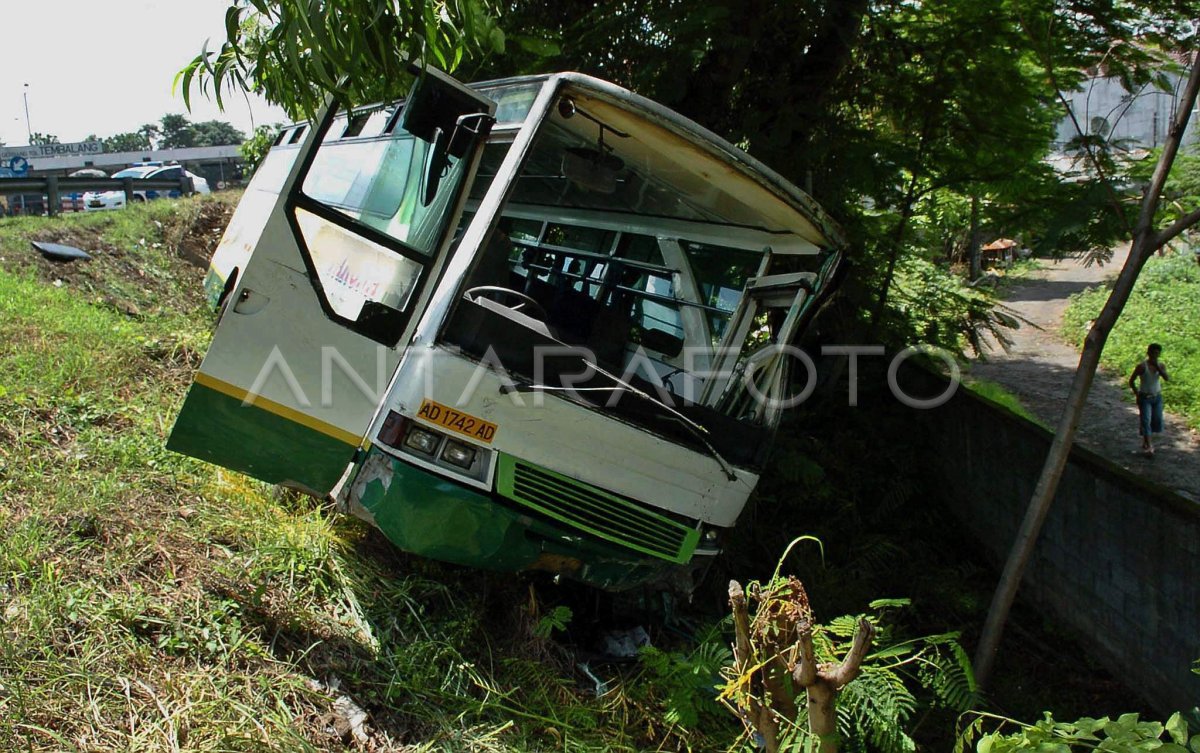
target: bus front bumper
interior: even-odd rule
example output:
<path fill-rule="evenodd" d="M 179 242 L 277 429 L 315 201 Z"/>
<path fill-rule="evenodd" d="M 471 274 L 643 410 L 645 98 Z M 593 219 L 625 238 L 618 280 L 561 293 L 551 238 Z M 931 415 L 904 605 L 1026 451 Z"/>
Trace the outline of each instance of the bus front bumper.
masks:
<path fill-rule="evenodd" d="M 465 566 L 503 572 L 542 571 L 567 577 L 606 590 L 622 590 L 657 580 L 685 568 L 658 558 L 648 557 L 569 530 L 549 520 L 538 518 L 513 508 L 497 498 L 399 460 L 373 446 L 355 472 L 349 495 L 349 510 L 378 528 L 395 546 L 407 552 Z"/>

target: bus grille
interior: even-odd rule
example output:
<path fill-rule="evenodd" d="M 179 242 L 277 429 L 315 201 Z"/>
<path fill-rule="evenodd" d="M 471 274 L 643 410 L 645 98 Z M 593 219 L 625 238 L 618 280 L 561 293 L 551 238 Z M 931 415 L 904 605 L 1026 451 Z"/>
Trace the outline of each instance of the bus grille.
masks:
<path fill-rule="evenodd" d="M 498 463 L 497 483 L 499 494 L 569 526 L 638 552 L 681 564 L 689 561 L 699 539 L 699 531 L 650 510 L 640 503 L 605 491 L 554 472 L 502 454 Z"/>

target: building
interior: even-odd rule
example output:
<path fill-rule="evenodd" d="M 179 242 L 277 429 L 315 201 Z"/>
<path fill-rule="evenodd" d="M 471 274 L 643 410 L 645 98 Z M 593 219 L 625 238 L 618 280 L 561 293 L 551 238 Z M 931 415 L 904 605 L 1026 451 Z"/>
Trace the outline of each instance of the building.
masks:
<path fill-rule="evenodd" d="M 75 153 L 51 156 L 34 156 L 28 158 L 30 175 L 65 175 L 82 168 L 98 168 L 110 174 L 126 167 L 143 162 L 160 161 L 165 163 L 178 162 L 187 169 L 205 178 L 213 189 L 243 183 L 242 159 L 238 145 L 226 145 L 169 149 L 147 150 L 132 152 Z"/>
<path fill-rule="evenodd" d="M 1132 92 L 1126 90 L 1116 76 L 1096 76 L 1086 80 L 1078 91 L 1063 93 L 1075 117 L 1064 116 L 1057 126 L 1055 141 L 1056 150 L 1065 151 L 1066 147 L 1078 134 L 1075 123 L 1088 135 L 1102 136 L 1116 148 L 1131 151 L 1151 149 L 1162 145 L 1176 113 L 1186 81 L 1186 75 L 1171 72 L 1162 74 L 1169 92 L 1148 84 Z M 1197 117 L 1194 112 L 1184 136 L 1184 145 L 1195 144 L 1197 140 Z"/>

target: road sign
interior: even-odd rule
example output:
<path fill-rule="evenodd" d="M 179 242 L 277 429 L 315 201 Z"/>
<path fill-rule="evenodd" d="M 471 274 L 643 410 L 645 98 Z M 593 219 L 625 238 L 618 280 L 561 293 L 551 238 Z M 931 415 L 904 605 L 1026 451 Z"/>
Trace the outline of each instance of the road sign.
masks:
<path fill-rule="evenodd" d="M 29 164 L 25 157 L 18 154 L 4 154 L 0 156 L 0 177 L 24 177 L 28 174 Z"/>
<path fill-rule="evenodd" d="M 95 154 L 100 154 L 105 152 L 103 142 L 94 140 L 81 142 L 45 144 L 14 147 L 0 147 L 0 161 L 14 155 L 18 155 L 27 159 L 61 156 L 69 156 Z"/>

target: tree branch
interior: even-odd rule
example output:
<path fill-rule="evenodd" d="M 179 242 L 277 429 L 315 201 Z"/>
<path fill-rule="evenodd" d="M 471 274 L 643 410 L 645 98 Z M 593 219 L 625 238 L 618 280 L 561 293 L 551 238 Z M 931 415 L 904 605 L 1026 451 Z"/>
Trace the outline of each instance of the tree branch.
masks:
<path fill-rule="evenodd" d="M 1153 239 L 1152 244 L 1152 248 L 1156 249 L 1160 248 L 1168 243 L 1181 233 L 1200 221 L 1200 208 L 1198 208 L 1180 218 L 1174 223 L 1168 227 L 1160 231 Z"/>
<path fill-rule="evenodd" d="M 1035 52 L 1040 58 L 1050 84 L 1071 122 L 1076 134 L 1081 140 L 1088 159 L 1109 196 L 1113 208 L 1123 227 L 1128 232 L 1130 227 L 1119 197 L 1116 192 L 1091 144 L 1088 140 L 1076 114 L 1064 95 L 1055 72 L 1052 53 L 1047 49 L 1036 48 Z M 1027 23 L 1023 14 L 1018 14 L 1018 22 L 1031 41 L 1037 38 Z M 1047 28 L 1047 37 L 1051 33 Z M 1090 89 L 1088 94 L 1090 102 Z"/>
<path fill-rule="evenodd" d="M 874 634 L 874 627 L 865 618 L 859 620 L 858 628 L 855 634 L 852 647 L 837 667 L 822 673 L 835 690 L 839 690 L 852 681 L 861 673 L 862 664 L 871 645 Z"/>
<path fill-rule="evenodd" d="M 798 686 L 807 688 L 815 683 L 818 669 L 812 638 L 811 624 L 805 623 L 800 630 L 797 642 L 800 657 L 799 662 L 793 673 L 793 679 Z"/>
<path fill-rule="evenodd" d="M 729 581 L 728 592 L 735 629 L 735 665 L 741 674 L 749 664 L 751 653 L 749 634 L 750 630 L 747 602 L 741 585 L 736 581 Z"/>
<path fill-rule="evenodd" d="M 747 602 L 743 588 L 737 581 L 730 581 L 728 591 L 735 631 L 734 668 L 740 678 L 749 672 L 753 662 L 752 646 L 750 638 L 750 622 Z M 778 749 L 778 725 L 769 706 L 759 700 L 753 678 L 747 678 L 749 689 L 746 711 L 749 724 L 763 736 L 765 749 L 770 753 L 775 753 Z"/>
<path fill-rule="evenodd" d="M 1180 106 L 1177 110 L 1170 130 L 1164 144 L 1163 151 L 1144 195 L 1139 220 L 1139 229 L 1144 227 L 1148 230 L 1170 170 L 1173 164 L 1200 88 L 1200 53 L 1195 53 L 1192 67 Z"/>

